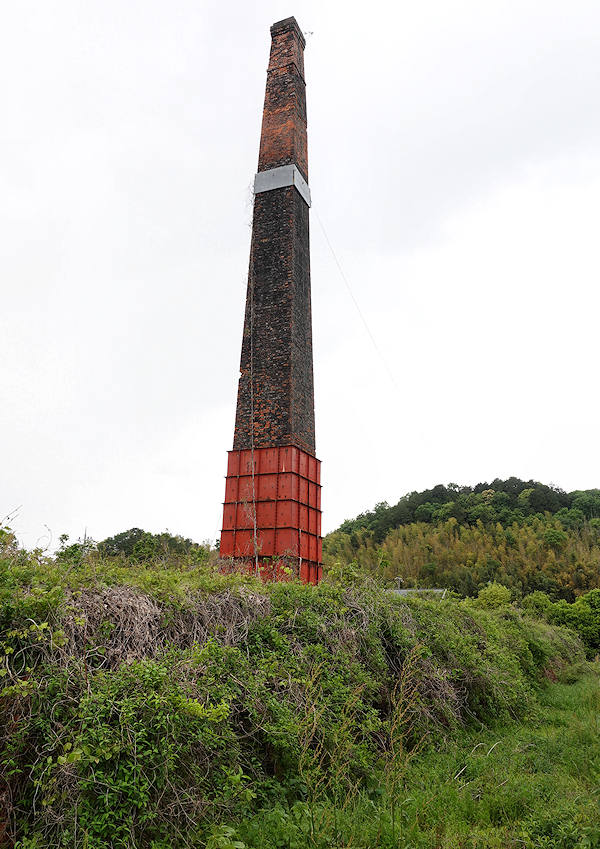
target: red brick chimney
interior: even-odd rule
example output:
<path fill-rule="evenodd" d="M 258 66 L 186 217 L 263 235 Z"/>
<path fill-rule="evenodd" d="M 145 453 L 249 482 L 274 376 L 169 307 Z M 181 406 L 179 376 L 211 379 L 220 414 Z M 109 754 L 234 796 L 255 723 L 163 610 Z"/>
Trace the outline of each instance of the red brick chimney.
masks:
<path fill-rule="evenodd" d="M 254 568 L 264 577 L 283 577 L 291 572 L 314 584 L 321 576 L 320 462 L 315 458 L 315 441 L 309 243 L 309 208 L 304 61 L 305 40 L 295 18 L 288 18 L 271 26 L 272 43 L 268 70 L 257 174 L 255 178 L 253 224 L 233 450 L 229 452 L 220 554 L 243 568 Z"/>

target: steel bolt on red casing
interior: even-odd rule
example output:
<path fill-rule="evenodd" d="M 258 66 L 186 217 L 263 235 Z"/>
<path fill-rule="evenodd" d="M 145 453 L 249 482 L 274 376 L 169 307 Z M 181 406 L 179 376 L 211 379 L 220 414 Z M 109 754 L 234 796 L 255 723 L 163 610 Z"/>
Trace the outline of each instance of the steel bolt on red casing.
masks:
<path fill-rule="evenodd" d="M 233 557 L 249 571 L 256 567 L 256 554 L 258 555 L 259 571 L 263 578 L 284 577 L 286 568 L 291 566 L 292 572 L 305 582 L 316 584 L 320 581 L 322 572 L 321 505 L 320 461 L 295 446 L 273 447 L 229 451 L 220 553 L 222 558 Z M 254 542 L 254 509 L 256 513 L 256 553 Z M 254 480 L 252 473 L 252 454 L 254 454 Z"/>

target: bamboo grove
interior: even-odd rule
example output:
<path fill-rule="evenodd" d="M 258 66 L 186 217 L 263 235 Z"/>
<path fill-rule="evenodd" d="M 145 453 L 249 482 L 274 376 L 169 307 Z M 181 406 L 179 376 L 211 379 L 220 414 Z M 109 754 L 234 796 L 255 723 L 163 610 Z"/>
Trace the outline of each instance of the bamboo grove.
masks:
<path fill-rule="evenodd" d="M 515 598 L 542 590 L 552 598 L 570 601 L 600 585 L 600 490 L 569 493 L 531 481 L 525 482 L 514 478 L 473 487 L 440 486 L 426 492 L 407 495 L 394 506 L 380 504 L 373 510 L 345 523 L 325 539 L 325 560 L 330 569 L 352 563 L 384 579 L 398 581 L 400 585 L 449 588 L 464 596 L 473 596 L 490 582 L 497 582 L 511 589 Z"/>

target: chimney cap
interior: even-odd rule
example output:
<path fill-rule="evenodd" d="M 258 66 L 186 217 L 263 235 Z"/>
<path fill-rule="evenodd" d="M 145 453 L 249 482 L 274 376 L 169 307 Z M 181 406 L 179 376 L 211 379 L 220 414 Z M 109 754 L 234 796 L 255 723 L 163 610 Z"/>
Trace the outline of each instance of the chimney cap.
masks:
<path fill-rule="evenodd" d="M 280 34 L 291 31 L 295 31 L 303 48 L 305 47 L 306 43 L 304 36 L 294 16 L 292 16 L 274 23 L 271 27 L 270 30 L 272 38 Z"/>

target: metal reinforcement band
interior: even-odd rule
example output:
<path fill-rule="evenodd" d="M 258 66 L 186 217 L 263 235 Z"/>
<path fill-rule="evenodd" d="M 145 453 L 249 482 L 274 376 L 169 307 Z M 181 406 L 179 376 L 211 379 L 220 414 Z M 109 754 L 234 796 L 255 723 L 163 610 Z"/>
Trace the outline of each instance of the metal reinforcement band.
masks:
<path fill-rule="evenodd" d="M 294 186 L 310 208 L 311 204 L 311 197 L 309 187 L 298 168 L 295 164 L 290 164 L 258 172 L 255 177 L 254 188 L 255 194 L 289 186 Z"/>

